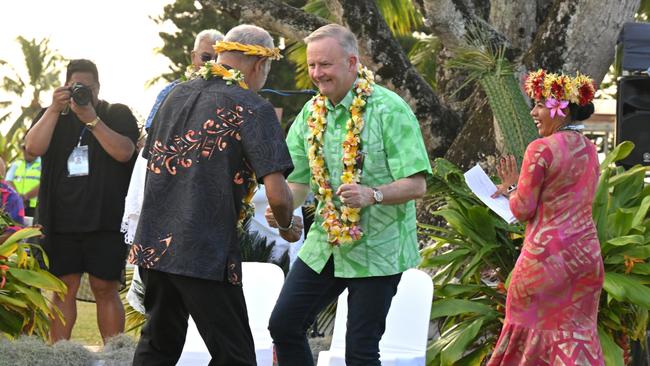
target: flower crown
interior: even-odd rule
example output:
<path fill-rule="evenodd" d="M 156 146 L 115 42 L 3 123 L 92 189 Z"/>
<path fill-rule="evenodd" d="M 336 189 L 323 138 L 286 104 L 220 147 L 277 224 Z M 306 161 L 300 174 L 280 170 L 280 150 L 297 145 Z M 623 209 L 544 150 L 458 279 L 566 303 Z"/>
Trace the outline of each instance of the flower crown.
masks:
<path fill-rule="evenodd" d="M 278 60 L 282 57 L 278 48 L 269 48 L 258 45 L 252 45 L 242 44 L 237 42 L 219 41 L 213 47 L 216 53 L 221 53 L 227 51 L 238 51 L 242 52 L 247 55 L 256 56 L 267 57 L 273 60 Z"/>
<path fill-rule="evenodd" d="M 573 103 L 581 106 L 585 106 L 593 100 L 596 88 L 592 79 L 587 76 L 577 72 L 575 77 L 562 74 L 548 73 L 546 70 L 540 69 L 537 71 L 529 73 L 524 83 L 525 91 L 529 97 L 535 100 L 547 100 L 551 99 L 562 102 Z"/>

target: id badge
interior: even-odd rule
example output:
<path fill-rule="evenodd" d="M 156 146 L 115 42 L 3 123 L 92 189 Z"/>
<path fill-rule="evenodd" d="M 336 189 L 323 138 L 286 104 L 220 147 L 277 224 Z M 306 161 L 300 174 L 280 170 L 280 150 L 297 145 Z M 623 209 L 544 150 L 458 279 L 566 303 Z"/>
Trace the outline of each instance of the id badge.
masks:
<path fill-rule="evenodd" d="M 70 177 L 87 176 L 89 173 L 88 145 L 84 145 L 82 146 L 76 146 L 73 150 L 68 159 L 68 176 Z"/>

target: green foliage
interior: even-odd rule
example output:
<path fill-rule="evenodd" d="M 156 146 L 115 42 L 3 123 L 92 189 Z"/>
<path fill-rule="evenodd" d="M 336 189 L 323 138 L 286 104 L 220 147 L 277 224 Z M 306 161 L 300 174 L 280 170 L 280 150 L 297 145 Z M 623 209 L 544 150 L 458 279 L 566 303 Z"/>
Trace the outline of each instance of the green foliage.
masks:
<path fill-rule="evenodd" d="M 2 278 L 0 286 L 0 335 L 12 339 L 22 334 L 30 335 L 34 334 L 44 339 L 48 339 L 51 320 L 61 316 L 60 310 L 52 308 L 51 301 L 41 291 L 50 291 L 57 295 L 62 297 L 67 290 L 64 284 L 40 265 L 35 253 L 43 250 L 37 245 L 23 243 L 25 239 L 41 235 L 40 229 L 33 227 L 28 227 L 15 232 L 0 245 L 0 277 Z M 43 252 L 44 261 L 47 266 L 47 258 Z"/>
<path fill-rule="evenodd" d="M 438 65 L 436 56 L 442 48 L 442 44 L 438 38 L 432 35 L 424 35 L 423 37 L 419 38 L 415 44 L 411 47 L 408 53 L 408 57 L 423 78 L 435 89 Z"/>
<path fill-rule="evenodd" d="M 434 270 L 433 280 L 436 286 L 436 299 L 433 304 L 431 318 L 438 322 L 440 337 L 429 345 L 427 356 L 427 365 L 473 364 L 473 360 L 482 360 L 493 345 L 500 329 L 505 303 L 505 293 L 503 287 L 519 253 L 518 248 L 522 244 L 523 227 L 519 225 L 509 225 L 483 205 L 471 192 L 465 183 L 463 173 L 454 165 L 443 159 L 436 159 L 427 195 L 432 197 L 435 206 L 443 206 L 431 213 L 445 219 L 447 225 L 441 226 L 420 224 L 420 230 L 436 243 L 423 249 L 421 267 Z"/>
<path fill-rule="evenodd" d="M 186 68 L 191 62 L 190 55 L 193 48 L 196 35 L 204 29 L 215 29 L 225 34 L 231 28 L 238 24 L 236 20 L 204 3 L 200 4 L 194 0 L 177 0 L 173 3 L 165 6 L 162 15 L 151 19 L 159 25 L 169 21 L 175 25 L 176 31 L 172 33 L 159 32 L 159 36 L 163 39 L 163 46 L 156 51 L 170 59 L 171 63 L 170 71 L 151 81 L 150 85 L 160 78 L 170 81 L 178 79 L 184 74 Z"/>
<path fill-rule="evenodd" d="M 49 47 L 49 39 L 45 38 L 39 41 L 35 39 L 28 40 L 20 36 L 16 39 L 21 46 L 28 75 L 22 75 L 6 61 L 0 60 L 0 65 L 9 72 L 9 76 L 4 76 L 0 84 L 1 88 L 13 94 L 20 100 L 26 95 L 31 95 L 31 100 L 28 105 L 21 107 L 21 113 L 13 122 L 7 133 L 0 138 L 0 155 L 8 164 L 20 154 L 20 145 L 28 124 L 42 108 L 40 95 L 61 85 L 59 78 L 64 59 L 54 50 Z M 9 120 L 11 116 L 10 112 L 0 116 L 0 123 Z M 10 107 L 10 102 L 1 102 L 0 108 Z"/>
<path fill-rule="evenodd" d="M 485 207 L 467 188 L 461 171 L 446 160 L 438 159 L 435 164 L 428 194 L 437 210 L 431 212 L 446 219 L 445 225 L 420 225 L 421 232 L 435 243 L 423 250 L 421 267 L 433 270 L 433 279 L 436 285 L 436 298 L 433 303 L 431 317 L 439 325 L 440 337 L 429 345 L 426 365 L 479 365 L 484 362 L 496 342 L 503 321 L 508 278 L 522 245 L 523 225 L 508 225 Z M 650 188 L 643 183 L 645 168 L 637 166 L 626 171 L 612 164 L 626 157 L 634 147 L 630 142 L 624 142 L 611 152 L 601 166 L 601 175 L 593 205 L 593 217 L 597 227 L 605 269 L 605 278 L 598 316 L 598 330 L 607 365 L 623 365 L 623 354 L 629 352 L 629 340 L 644 340 L 648 323 L 650 304 Z"/>
<path fill-rule="evenodd" d="M 380 0 L 376 2 L 379 9 L 386 22 L 394 35 L 399 36 L 409 35 L 413 29 L 416 29 L 423 24 L 422 17 L 415 8 L 412 1 L 394 0 Z"/>

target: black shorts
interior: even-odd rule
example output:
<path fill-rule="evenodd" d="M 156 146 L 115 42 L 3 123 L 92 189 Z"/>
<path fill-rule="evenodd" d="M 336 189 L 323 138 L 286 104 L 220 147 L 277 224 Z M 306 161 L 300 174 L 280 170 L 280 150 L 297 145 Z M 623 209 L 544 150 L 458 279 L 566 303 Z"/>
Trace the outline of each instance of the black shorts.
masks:
<path fill-rule="evenodd" d="M 51 234 L 50 243 L 47 253 L 50 265 L 50 272 L 56 276 L 61 276 L 69 274 L 86 273 L 103 280 L 114 280 L 119 281 L 126 262 L 128 247 L 124 241 L 124 233 L 108 231 L 100 231 L 85 233 L 57 233 Z"/>

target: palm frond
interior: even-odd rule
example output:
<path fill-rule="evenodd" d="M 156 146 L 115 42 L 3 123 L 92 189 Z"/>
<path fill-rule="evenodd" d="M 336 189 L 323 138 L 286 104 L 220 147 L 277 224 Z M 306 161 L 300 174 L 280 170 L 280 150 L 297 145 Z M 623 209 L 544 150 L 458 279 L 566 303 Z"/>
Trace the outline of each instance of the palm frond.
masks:
<path fill-rule="evenodd" d="M 308 73 L 307 59 L 306 52 L 306 45 L 302 42 L 295 42 L 289 44 L 286 51 L 287 59 L 291 61 L 295 65 L 296 69 L 295 77 L 296 87 L 300 89 L 304 89 L 311 88 L 313 85 Z"/>
<path fill-rule="evenodd" d="M 422 17 L 413 5 L 412 1 L 396 0 L 378 0 L 377 5 L 385 20 L 394 35 L 399 36 L 409 35 L 423 23 Z"/>
<path fill-rule="evenodd" d="M 442 48 L 442 44 L 438 38 L 432 35 L 426 35 L 417 39 L 417 41 L 411 48 L 408 53 L 408 56 L 411 62 L 430 85 L 434 88 L 436 87 L 437 64 L 437 58 L 435 57 Z"/>

